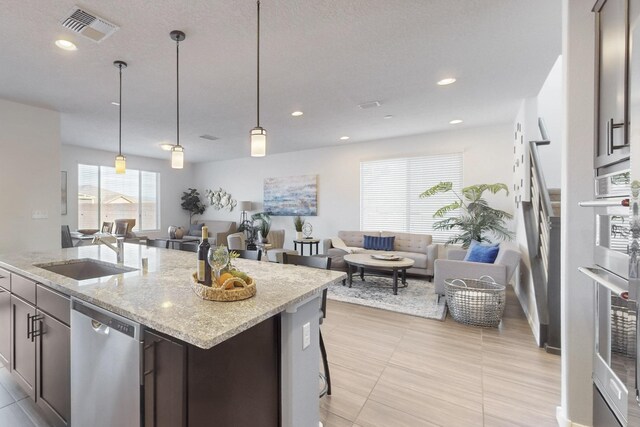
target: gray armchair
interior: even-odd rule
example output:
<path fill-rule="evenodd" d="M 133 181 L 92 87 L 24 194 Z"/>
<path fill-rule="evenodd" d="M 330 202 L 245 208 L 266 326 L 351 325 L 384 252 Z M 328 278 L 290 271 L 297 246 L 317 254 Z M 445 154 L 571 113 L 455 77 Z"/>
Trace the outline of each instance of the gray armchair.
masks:
<path fill-rule="evenodd" d="M 436 259 L 434 265 L 434 280 L 435 292 L 439 297 L 445 294 L 445 287 L 444 280 L 454 278 L 465 278 L 478 279 L 482 276 L 487 275 L 492 277 L 497 283 L 507 285 L 511 279 L 520 261 L 520 252 L 501 243 L 496 261 L 492 264 L 463 261 L 467 251 L 463 249 L 450 249 L 447 254 L 447 259 Z"/>

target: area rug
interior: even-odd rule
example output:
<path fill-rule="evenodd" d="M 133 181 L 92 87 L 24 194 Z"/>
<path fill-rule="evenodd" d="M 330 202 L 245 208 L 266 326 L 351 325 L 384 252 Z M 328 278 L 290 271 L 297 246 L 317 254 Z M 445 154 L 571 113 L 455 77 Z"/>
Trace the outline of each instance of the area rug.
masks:
<path fill-rule="evenodd" d="M 438 304 L 433 284 L 423 279 L 407 278 L 407 288 L 398 288 L 398 295 L 393 295 L 392 284 L 392 279 L 387 277 L 365 276 L 365 281 L 361 280 L 359 276 L 354 276 L 352 287 L 344 286 L 340 283 L 332 285 L 328 288 L 327 299 L 367 306 L 436 320 L 444 320 L 446 316 L 446 307 L 445 298 L 441 298 Z"/>

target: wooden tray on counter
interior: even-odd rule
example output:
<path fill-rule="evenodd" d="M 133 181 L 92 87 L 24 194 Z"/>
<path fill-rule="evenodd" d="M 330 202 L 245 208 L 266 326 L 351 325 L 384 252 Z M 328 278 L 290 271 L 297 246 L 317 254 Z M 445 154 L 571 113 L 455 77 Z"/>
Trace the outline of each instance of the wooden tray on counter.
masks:
<path fill-rule="evenodd" d="M 237 301 L 247 299 L 254 296 L 257 292 L 255 281 L 250 277 L 248 283 L 237 277 L 228 279 L 219 287 L 211 287 L 200 284 L 197 280 L 197 273 L 193 273 L 191 279 L 191 287 L 197 295 L 203 299 L 208 300 L 226 302 Z M 242 285 L 242 287 L 235 287 L 231 289 L 224 289 L 224 287 L 232 281 Z"/>

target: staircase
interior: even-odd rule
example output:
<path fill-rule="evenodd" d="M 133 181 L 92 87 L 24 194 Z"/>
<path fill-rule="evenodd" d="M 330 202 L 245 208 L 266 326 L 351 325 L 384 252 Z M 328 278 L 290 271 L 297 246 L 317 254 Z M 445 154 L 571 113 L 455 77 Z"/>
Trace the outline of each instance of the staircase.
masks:
<path fill-rule="evenodd" d="M 530 187 L 531 201 L 521 203 L 525 227 L 530 265 L 536 305 L 539 333 L 539 345 L 552 353 L 559 353 L 561 348 L 560 331 L 561 320 L 560 315 L 560 262 L 561 258 L 560 247 L 561 238 L 560 223 L 561 210 L 560 206 L 561 194 L 559 189 L 548 189 L 545 182 L 538 153 L 538 145 L 549 145 L 549 141 L 530 141 Z"/>

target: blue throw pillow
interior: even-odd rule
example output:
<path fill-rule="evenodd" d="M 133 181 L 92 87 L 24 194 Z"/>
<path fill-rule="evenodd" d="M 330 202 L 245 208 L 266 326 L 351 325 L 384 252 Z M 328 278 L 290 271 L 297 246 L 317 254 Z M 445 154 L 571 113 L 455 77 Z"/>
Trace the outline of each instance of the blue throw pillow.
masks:
<path fill-rule="evenodd" d="M 202 223 L 200 224 L 192 224 L 190 225 L 189 234 L 191 236 L 196 236 L 200 237 L 202 232 L 202 227 L 206 224 Z"/>
<path fill-rule="evenodd" d="M 394 247 L 395 236 L 384 237 L 372 236 L 365 235 L 364 238 L 364 244 L 363 242 L 364 249 L 378 250 L 393 251 Z"/>
<path fill-rule="evenodd" d="M 499 244 L 483 244 L 473 240 L 471 243 L 469 248 L 464 259 L 464 261 L 487 263 L 493 264 L 497 257 L 499 250 Z"/>

